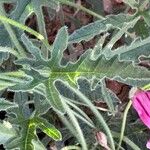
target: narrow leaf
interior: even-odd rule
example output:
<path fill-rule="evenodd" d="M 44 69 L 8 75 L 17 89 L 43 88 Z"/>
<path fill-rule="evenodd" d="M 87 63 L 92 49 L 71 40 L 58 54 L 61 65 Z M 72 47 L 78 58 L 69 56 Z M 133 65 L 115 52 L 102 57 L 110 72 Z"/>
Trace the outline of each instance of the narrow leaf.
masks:
<path fill-rule="evenodd" d="M 2 98 L 0 98 L 0 112 L 2 110 L 6 110 L 12 107 L 17 107 L 17 104 L 11 102 Z"/>
<path fill-rule="evenodd" d="M 0 123 L 0 144 L 4 144 L 9 140 L 17 135 L 16 131 L 15 130 L 11 125 L 9 122 L 3 122 L 5 123 Z"/>
<path fill-rule="evenodd" d="M 41 118 L 35 118 L 34 121 L 37 125 L 38 129 L 39 128 L 46 134 L 50 137 L 54 139 L 56 141 L 58 141 L 62 139 L 61 133 L 51 124 L 46 120 Z"/>
<path fill-rule="evenodd" d="M 109 16 L 105 19 L 96 21 L 96 22 L 88 24 L 87 26 L 84 26 L 72 33 L 69 38 L 69 43 L 77 43 L 83 41 L 83 40 L 88 41 L 94 37 L 95 36 L 111 29 L 121 29 L 124 24 L 125 23 L 126 23 L 131 20 L 132 17 L 127 15 L 121 14 L 115 16 L 113 15 L 114 16 Z"/>

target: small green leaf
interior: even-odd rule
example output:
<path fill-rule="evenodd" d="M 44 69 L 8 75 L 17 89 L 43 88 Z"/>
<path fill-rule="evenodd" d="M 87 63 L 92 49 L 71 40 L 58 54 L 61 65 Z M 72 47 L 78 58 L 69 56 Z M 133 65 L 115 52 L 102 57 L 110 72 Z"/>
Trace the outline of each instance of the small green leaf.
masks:
<path fill-rule="evenodd" d="M 147 38 L 142 40 L 140 39 L 135 39 L 130 45 L 126 46 L 127 45 L 123 46 L 122 46 L 112 51 L 113 50 L 108 49 L 107 48 L 105 52 L 104 50 L 104 54 L 107 58 L 111 58 L 115 56 L 115 55 L 119 55 L 119 60 L 122 61 L 128 61 L 139 62 L 140 55 L 141 56 L 149 56 L 150 54 L 149 48 L 150 46 L 150 37 Z"/>
<path fill-rule="evenodd" d="M 15 50 L 12 48 L 8 47 L 4 47 L 0 46 L 0 52 L 9 53 L 10 53 L 17 57 L 19 56 L 19 53 Z"/>
<path fill-rule="evenodd" d="M 59 66 L 60 64 L 61 58 L 62 60 L 64 50 L 67 48 L 68 42 L 68 34 L 67 29 L 66 27 L 62 27 L 58 32 L 58 33 L 53 44 L 53 47 L 51 51 L 51 58 L 49 64 L 50 64 L 50 68 L 54 68 L 55 66 L 55 68 Z"/>
<path fill-rule="evenodd" d="M 150 16 L 150 11 L 148 10 L 149 11 L 145 11 L 141 14 L 143 15 L 144 19 L 148 26 L 150 26 L 150 18 L 149 20 Z"/>
<path fill-rule="evenodd" d="M 3 123 L 0 123 L 0 144 L 4 144 L 9 140 L 17 135 L 16 131 L 15 130 L 9 122 L 4 121 Z"/>
<path fill-rule="evenodd" d="M 12 107 L 17 107 L 17 104 L 11 102 L 2 98 L 0 98 L 0 112 L 2 110 L 6 110 Z"/>
<path fill-rule="evenodd" d="M 123 2 L 127 4 L 132 8 L 135 9 L 133 8 L 137 8 L 138 3 L 137 0 L 123 0 Z"/>
<path fill-rule="evenodd" d="M 10 72 L 0 73 L 0 90 L 2 90 L 12 86 L 16 86 L 14 85 L 21 83 L 19 84 L 24 84 L 24 85 L 32 79 L 32 78 L 28 76 L 22 71 L 18 71 L 14 72 Z"/>
<path fill-rule="evenodd" d="M 62 139 L 61 133 L 51 124 L 46 120 L 41 118 L 36 118 L 33 120 L 34 122 L 37 126 L 39 128 L 46 134 L 50 137 L 56 141 L 58 141 Z"/>
<path fill-rule="evenodd" d="M 94 37 L 95 36 L 102 33 L 107 31 L 111 29 L 121 29 L 124 24 L 127 23 L 132 20 L 133 16 L 126 15 L 122 14 L 121 14 L 114 16 L 116 15 L 109 16 L 102 20 L 99 20 L 82 27 L 79 29 L 74 31 L 69 37 L 69 43 L 78 43 L 84 40 L 87 41 L 88 41 Z"/>
<path fill-rule="evenodd" d="M 46 150 L 46 148 L 44 146 L 39 140 L 34 140 L 33 138 L 32 143 L 34 147 L 34 150 Z"/>

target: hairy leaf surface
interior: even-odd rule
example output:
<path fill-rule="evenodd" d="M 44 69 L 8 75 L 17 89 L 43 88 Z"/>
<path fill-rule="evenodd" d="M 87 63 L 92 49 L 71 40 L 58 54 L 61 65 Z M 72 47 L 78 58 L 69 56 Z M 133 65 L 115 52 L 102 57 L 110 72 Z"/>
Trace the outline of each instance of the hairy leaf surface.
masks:
<path fill-rule="evenodd" d="M 77 43 L 83 41 L 83 40 L 88 41 L 94 37 L 95 36 L 102 33 L 107 31 L 111 29 L 121 29 L 122 27 L 125 23 L 129 23 L 133 18 L 134 17 L 122 14 L 120 14 L 115 16 L 113 15 L 114 16 L 109 16 L 105 19 L 96 21 L 96 22 L 89 24 L 86 26 L 84 26 L 77 30 L 69 36 L 69 42 L 72 43 Z"/>

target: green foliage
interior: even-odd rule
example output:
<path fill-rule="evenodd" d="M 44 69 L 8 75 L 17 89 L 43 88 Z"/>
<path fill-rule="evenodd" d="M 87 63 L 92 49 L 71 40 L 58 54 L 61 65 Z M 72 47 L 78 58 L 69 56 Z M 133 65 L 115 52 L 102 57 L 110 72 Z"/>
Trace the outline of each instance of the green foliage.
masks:
<path fill-rule="evenodd" d="M 118 14 L 120 15 L 113 16 L 115 15 L 109 16 L 106 18 L 102 20 L 94 21 L 96 22 L 86 25 L 88 26 L 83 26 L 83 27 L 77 30 L 76 29 L 74 33 L 70 35 L 69 40 L 70 43 L 75 43 L 83 41 L 81 40 L 85 40 L 87 41 L 91 39 L 95 36 L 99 34 L 103 33 L 111 29 L 117 28 L 115 29 L 120 29 L 124 26 L 123 25 L 129 22 L 129 24 L 131 20 L 132 22 L 133 16 L 131 16 L 123 14 Z"/>
<path fill-rule="evenodd" d="M 23 150 L 32 150 L 34 146 L 33 141 L 37 143 L 36 144 L 40 145 L 42 144 L 38 139 L 37 135 L 36 134 L 36 129 L 38 128 L 42 130 L 47 135 L 55 140 L 61 140 L 61 135 L 59 131 L 52 125 L 40 116 L 41 114 L 40 112 L 36 112 L 36 104 L 35 107 L 35 111 L 31 112 L 31 111 L 29 108 L 28 104 L 26 104 L 28 97 L 27 93 L 18 92 L 20 93 L 15 93 L 14 100 L 15 103 L 19 105 L 18 106 L 17 108 L 12 108 L 8 109 L 9 118 L 10 122 L 11 123 L 20 127 L 20 129 L 17 129 L 17 136 L 16 134 L 13 138 L 7 139 L 9 140 L 4 143 L 1 144 L 5 144 L 6 149 L 14 149 L 19 148 Z M 14 114 L 15 114 L 15 116 L 11 115 Z"/>
<path fill-rule="evenodd" d="M 38 137 L 38 133 L 43 132 L 47 137 L 57 141 L 63 140 L 61 133 L 50 122 L 48 118 L 51 110 L 55 113 L 69 130 L 77 140 L 72 144 L 80 143 L 83 150 L 87 150 L 96 144 L 91 135 L 91 144 L 86 141 L 86 136 L 81 126 L 88 127 L 90 132 L 102 130 L 108 138 L 108 144 L 112 150 L 115 150 L 115 143 L 118 141 L 113 138 L 117 135 L 110 130 L 116 131 L 113 125 L 114 117 L 116 114 L 120 113 L 118 108 L 119 100 L 117 96 L 110 90 L 106 87 L 105 79 L 110 79 L 124 83 L 130 86 L 135 86 L 142 87 L 150 82 L 150 74 L 149 69 L 138 64 L 142 62 L 141 58 L 144 57 L 144 60 L 149 61 L 150 51 L 150 35 L 138 37 L 133 33 L 137 31 L 136 26 L 141 20 L 142 16 L 146 21 L 142 23 L 148 26 L 145 30 L 149 30 L 149 20 L 148 22 L 149 11 L 141 12 L 142 8 L 138 2 L 134 0 L 131 1 L 123 0 L 129 7 L 136 10 L 135 14 L 131 15 L 125 13 L 121 13 L 117 15 L 111 15 L 75 30 L 70 36 L 66 26 L 59 29 L 54 42 L 51 46 L 47 43 L 47 38 L 43 13 L 42 8 L 45 6 L 58 11 L 61 1 L 49 0 L 8 0 L 0 2 L 1 9 L 0 14 L 5 18 L 0 25 L 0 34 L 2 37 L 0 40 L 0 64 L 4 63 L 7 59 L 11 58 L 13 68 L 2 67 L 0 73 L 0 90 L 2 93 L 11 91 L 14 95 L 11 102 L 2 97 L 0 100 L 0 110 L 5 110 L 7 113 L 7 122 L 0 123 L 0 143 L 8 150 L 12 149 L 31 150 L 45 149 L 44 145 Z M 73 43 L 78 43 L 84 41 L 88 41 L 96 37 L 97 43 L 93 48 L 87 50 L 74 62 L 66 60 L 63 55 L 69 46 L 73 47 Z M 38 25 L 38 30 L 44 39 L 40 39 L 41 41 L 34 40 L 22 30 L 29 31 L 33 34 L 33 30 L 29 30 L 23 25 L 29 17 L 35 13 Z M 8 14 L 4 11 L 3 3 L 14 3 L 14 9 Z M 133 148 L 138 146 L 126 137 L 123 140 Z M 106 108 L 94 106 L 95 101 L 107 104 Z M 89 108 L 93 116 L 88 116 L 82 107 Z M 118 43 L 119 40 L 123 40 L 123 44 Z M 132 139 L 134 135 L 128 136 Z M 119 129 L 120 125 L 115 126 Z M 82 10 L 85 8 L 78 7 Z M 8 21 L 7 16 L 11 19 Z M 19 28 L 14 28 L 12 25 Z M 5 36 L 9 37 L 7 40 Z M 125 141 L 130 141 L 129 143 Z"/>
<path fill-rule="evenodd" d="M 122 60 L 129 61 L 133 61 L 135 63 L 139 62 L 140 55 L 141 56 L 149 56 L 149 45 L 150 45 L 149 41 L 149 37 L 143 40 L 139 39 L 135 39 L 135 41 L 134 41 L 128 46 L 123 46 L 118 48 L 114 51 L 109 50 L 111 49 L 106 49 L 106 57 L 111 57 L 117 54 L 119 54 L 119 59 Z"/>
<path fill-rule="evenodd" d="M 137 8 L 139 2 L 136 0 L 123 0 L 123 2 L 124 2 L 130 6 L 132 8 Z"/>
<path fill-rule="evenodd" d="M 0 144 L 4 144 L 5 143 L 10 139 L 17 135 L 16 131 L 15 130 L 11 125 L 9 122 L 2 122 L 4 123 L 0 123 Z"/>
<path fill-rule="evenodd" d="M 6 110 L 12 107 L 16 107 L 18 106 L 14 103 L 8 101 L 2 98 L 0 100 L 0 110 Z"/>

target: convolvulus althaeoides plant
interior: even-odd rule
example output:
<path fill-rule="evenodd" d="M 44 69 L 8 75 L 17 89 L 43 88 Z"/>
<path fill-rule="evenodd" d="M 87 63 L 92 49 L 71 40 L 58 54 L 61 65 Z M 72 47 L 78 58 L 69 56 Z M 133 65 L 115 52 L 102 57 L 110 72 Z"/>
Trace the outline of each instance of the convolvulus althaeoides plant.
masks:
<path fill-rule="evenodd" d="M 64 149 L 66 141 L 69 142 L 70 148 L 86 150 L 93 149 L 100 149 L 104 146 L 112 150 L 119 149 L 128 149 L 141 150 L 145 149 L 145 139 L 148 135 L 144 131 L 145 127 L 141 126 L 137 121 L 138 117 L 134 114 L 128 111 L 131 105 L 128 105 L 124 112 L 120 110 L 120 101 L 114 92 L 108 89 L 104 79 L 112 79 L 126 84 L 130 87 L 137 87 L 141 88 L 150 83 L 150 72 L 148 66 L 150 59 L 150 27 L 149 19 L 150 15 L 148 0 L 143 1 L 130 0 L 123 0 L 126 9 L 119 14 L 115 15 L 109 15 L 105 17 L 90 10 L 72 1 L 66 0 L 0 0 L 0 9 L 0 61 L 1 65 L 0 80 L 0 91 L 1 96 L 0 103 L 0 110 L 7 111 L 7 116 L 4 121 L 0 121 L 0 144 L 4 145 L 5 149 L 36 150 L 45 150 L 49 143 L 55 142 L 56 149 Z M 52 45 L 49 45 L 45 26 L 43 11 L 44 6 L 54 15 L 60 10 L 62 4 L 68 5 L 74 8 L 94 16 L 96 21 L 76 30 L 71 34 L 68 33 L 68 27 L 64 26 L 60 28 Z M 93 48 L 83 50 L 85 51 L 75 62 L 69 61 L 62 55 L 68 47 L 74 47 L 74 43 L 87 42 L 95 37 L 97 42 Z M 148 119 L 140 114 L 140 110 L 147 116 L 149 101 L 148 97 L 143 98 L 147 92 L 144 92 L 139 95 L 135 94 L 133 101 L 133 105 L 142 121 L 147 125 Z M 34 13 L 37 19 L 37 27 L 38 31 L 35 31 L 24 24 Z M 5 13 L 4 3 L 11 3 L 12 9 L 9 13 Z M 98 142 L 95 137 L 97 133 L 103 133 L 103 138 L 103 142 L 99 135 Z M 95 101 L 106 105 L 104 107 L 99 107 L 94 105 Z M 119 134 L 122 120 L 124 115 L 122 128 Z M 96 5 L 96 0 L 93 0 L 93 5 Z M 131 15 L 127 10 L 133 10 Z M 60 124 L 56 124 L 59 119 Z M 35 36 L 32 38 L 29 34 Z M 87 110 L 91 111 L 89 115 Z M 39 135 L 43 132 L 42 137 Z M 136 142 L 141 140 L 141 143 Z M 150 147 L 148 142 L 147 147 Z M 89 0 L 85 0 L 90 3 Z"/>
<path fill-rule="evenodd" d="M 146 91 L 135 89 L 137 90 L 133 89 L 132 88 L 131 94 L 133 95 L 130 95 L 132 99 L 133 106 L 137 112 L 140 118 L 145 125 L 149 128 L 150 128 L 150 109 L 149 111 L 150 103 L 150 91 Z M 150 143 L 148 140 L 147 144 L 147 148 L 149 148 L 150 150 Z"/>

